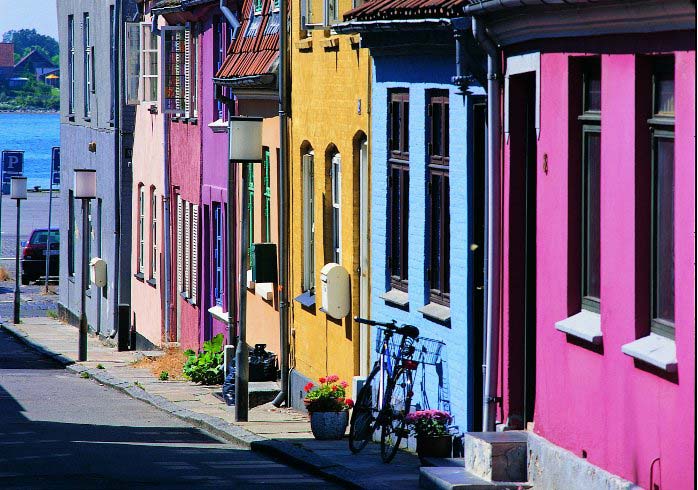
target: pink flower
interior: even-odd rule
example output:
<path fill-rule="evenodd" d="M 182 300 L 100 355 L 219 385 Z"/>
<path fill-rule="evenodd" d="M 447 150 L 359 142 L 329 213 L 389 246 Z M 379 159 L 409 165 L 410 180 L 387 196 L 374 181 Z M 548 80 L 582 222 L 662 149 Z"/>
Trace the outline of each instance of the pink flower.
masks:
<path fill-rule="evenodd" d="M 339 380 L 339 376 L 337 375 L 330 375 L 329 377 L 328 375 L 327 382 L 330 383 L 334 383 L 338 381 Z"/>
<path fill-rule="evenodd" d="M 319 380 L 320 383 L 323 383 L 327 382 L 327 378 L 325 377 L 320 377 Z"/>
<path fill-rule="evenodd" d="M 306 392 L 311 390 L 314 386 L 315 385 L 311 382 L 309 382 L 305 385 L 304 389 Z"/>
<path fill-rule="evenodd" d="M 342 388 L 346 388 L 348 387 L 348 383 L 346 381 L 342 381 L 340 384 L 340 385 Z"/>

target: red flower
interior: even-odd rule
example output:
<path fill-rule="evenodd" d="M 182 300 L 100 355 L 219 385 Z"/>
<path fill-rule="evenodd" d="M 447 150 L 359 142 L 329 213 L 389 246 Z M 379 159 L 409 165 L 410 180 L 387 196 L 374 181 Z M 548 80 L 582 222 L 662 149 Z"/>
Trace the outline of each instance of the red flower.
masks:
<path fill-rule="evenodd" d="M 336 391 L 338 390 L 338 386 L 336 385 L 332 385 L 331 388 L 332 391 Z"/>
<path fill-rule="evenodd" d="M 305 385 L 304 389 L 306 392 L 311 390 L 314 386 L 315 385 L 311 382 L 309 382 Z"/>
<path fill-rule="evenodd" d="M 349 398 L 348 397 L 345 401 L 346 404 L 349 409 L 353 408 L 354 404 L 353 400 Z"/>
<path fill-rule="evenodd" d="M 320 377 L 319 380 L 320 383 L 324 383 L 328 380 L 324 377 Z"/>

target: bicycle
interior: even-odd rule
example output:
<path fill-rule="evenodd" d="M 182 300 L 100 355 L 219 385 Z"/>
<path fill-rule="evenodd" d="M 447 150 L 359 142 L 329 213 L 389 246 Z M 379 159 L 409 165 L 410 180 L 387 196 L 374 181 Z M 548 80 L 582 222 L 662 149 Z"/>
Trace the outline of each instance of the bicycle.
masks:
<path fill-rule="evenodd" d="M 411 359 L 415 351 L 413 344 L 419 336 L 419 329 L 411 325 L 398 326 L 394 320 L 390 322 L 381 322 L 355 317 L 356 322 L 384 328 L 383 337 L 378 349 L 379 357 L 365 383 L 357 395 L 350 422 L 349 445 L 351 451 L 356 454 L 365 447 L 377 430 L 381 429 L 381 459 L 387 464 L 393 459 L 403 438 L 407 436 L 406 417 L 410 410 L 413 393 L 412 373 L 419 366 L 419 362 Z M 396 349 L 391 350 L 391 340 L 394 334 L 403 335 Z"/>

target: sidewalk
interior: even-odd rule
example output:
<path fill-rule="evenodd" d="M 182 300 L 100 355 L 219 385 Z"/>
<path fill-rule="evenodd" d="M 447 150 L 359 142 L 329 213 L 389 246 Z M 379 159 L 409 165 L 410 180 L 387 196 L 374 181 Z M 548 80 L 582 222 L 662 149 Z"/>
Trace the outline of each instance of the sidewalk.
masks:
<path fill-rule="evenodd" d="M 77 363 L 78 329 L 49 318 L 25 318 L 20 325 L 2 324 L 3 328 L 31 346 L 55 359 L 77 375 L 86 372 L 95 380 L 154 406 L 230 442 L 277 457 L 283 462 L 297 465 L 352 488 L 398 488 L 406 490 L 419 488 L 419 460 L 416 455 L 401 451 L 389 465 L 380 461 L 379 446 L 373 443 L 358 455 L 353 455 L 349 450 L 347 441 L 317 441 L 313 438 L 306 415 L 293 409 L 277 408 L 269 403 L 249 409 L 249 422 L 235 422 L 233 407 L 229 407 L 212 393 L 220 391 L 220 387 L 206 387 L 183 381 L 158 381 L 149 370 L 132 367 L 132 363 L 146 355 L 156 355 L 156 352 L 119 352 L 114 348 L 106 346 L 93 334 L 88 337 L 88 362 Z M 105 369 L 96 369 L 99 363 Z"/>

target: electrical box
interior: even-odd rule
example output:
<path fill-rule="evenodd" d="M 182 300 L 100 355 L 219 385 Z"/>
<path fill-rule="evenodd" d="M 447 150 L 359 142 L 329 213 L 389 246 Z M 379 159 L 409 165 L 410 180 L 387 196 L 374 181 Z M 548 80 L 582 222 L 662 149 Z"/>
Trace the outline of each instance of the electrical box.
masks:
<path fill-rule="evenodd" d="M 105 260 L 99 257 L 91 258 L 90 265 L 90 281 L 97 287 L 105 287 L 107 284 L 107 265 Z"/>
<path fill-rule="evenodd" d="M 349 314 L 351 305 L 350 284 L 349 274 L 342 266 L 336 263 L 328 263 L 322 268 L 320 278 L 321 284 L 322 306 L 322 310 L 329 316 L 336 319 L 341 319 L 345 317 Z"/>
<path fill-rule="evenodd" d="M 255 283 L 275 283 L 277 280 L 277 263 L 276 244 L 272 243 L 253 243 L 251 249 L 251 259 L 252 281 Z"/>

